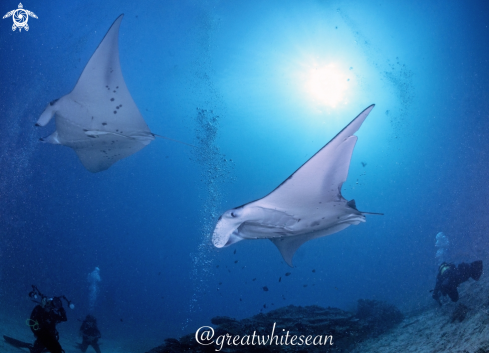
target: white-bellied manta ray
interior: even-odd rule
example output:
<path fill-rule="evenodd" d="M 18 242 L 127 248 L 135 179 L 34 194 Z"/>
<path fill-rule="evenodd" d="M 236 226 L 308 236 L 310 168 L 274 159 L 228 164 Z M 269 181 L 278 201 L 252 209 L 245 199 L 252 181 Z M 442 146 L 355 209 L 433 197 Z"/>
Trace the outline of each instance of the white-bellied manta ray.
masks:
<path fill-rule="evenodd" d="M 94 173 L 108 169 L 114 163 L 137 152 L 149 144 L 155 137 L 148 127 L 131 96 L 124 81 L 119 60 L 118 41 L 119 28 L 124 15 L 120 15 L 114 22 L 85 67 L 72 92 L 50 103 L 37 121 L 36 126 L 45 126 L 56 115 L 56 131 L 49 136 L 40 140 L 48 143 L 65 145 L 74 149 L 85 168 Z"/>
<path fill-rule="evenodd" d="M 273 191 L 263 198 L 229 210 L 221 215 L 214 230 L 212 241 L 214 245 L 219 248 L 228 246 L 244 239 L 270 239 L 277 247 L 288 265 L 292 267 L 292 258 L 298 248 L 307 241 L 332 234 L 340 231 L 352 224 L 356 225 L 366 221 L 365 214 L 373 213 L 358 211 L 354 200 L 347 201 L 341 194 L 341 188 L 347 177 L 352 154 L 357 138 L 354 134 L 360 127 L 375 105 L 371 105 L 362 112 L 328 143 Z"/>

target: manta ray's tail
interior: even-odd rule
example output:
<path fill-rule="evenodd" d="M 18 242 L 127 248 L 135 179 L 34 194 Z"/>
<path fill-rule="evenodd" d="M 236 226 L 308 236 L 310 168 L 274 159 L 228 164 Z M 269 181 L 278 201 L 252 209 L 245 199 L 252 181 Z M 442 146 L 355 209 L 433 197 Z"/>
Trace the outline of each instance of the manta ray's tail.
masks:
<path fill-rule="evenodd" d="M 190 144 L 174 139 L 164 136 L 153 133 L 152 134 L 153 136 L 169 140 L 186 145 L 191 147 L 198 148 L 195 146 Z"/>
<path fill-rule="evenodd" d="M 377 215 L 384 215 L 383 213 L 367 212 L 359 211 L 356 206 L 356 203 L 354 199 L 351 200 L 347 202 L 347 206 L 354 209 L 364 215 L 366 214 Z"/>

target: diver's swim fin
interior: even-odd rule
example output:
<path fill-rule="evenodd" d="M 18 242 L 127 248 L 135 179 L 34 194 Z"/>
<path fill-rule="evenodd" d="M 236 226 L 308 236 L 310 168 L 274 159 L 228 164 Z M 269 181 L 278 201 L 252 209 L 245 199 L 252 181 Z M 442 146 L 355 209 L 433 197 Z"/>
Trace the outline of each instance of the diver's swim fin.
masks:
<path fill-rule="evenodd" d="M 23 342 L 13 338 L 3 335 L 5 341 L 11 345 L 18 348 L 29 348 L 29 351 L 32 347 L 33 349 L 33 345 L 30 343 Z"/>
<path fill-rule="evenodd" d="M 471 276 L 474 280 L 478 281 L 483 271 L 483 264 L 481 260 L 479 260 L 471 263 L 470 268 L 471 266 Z"/>

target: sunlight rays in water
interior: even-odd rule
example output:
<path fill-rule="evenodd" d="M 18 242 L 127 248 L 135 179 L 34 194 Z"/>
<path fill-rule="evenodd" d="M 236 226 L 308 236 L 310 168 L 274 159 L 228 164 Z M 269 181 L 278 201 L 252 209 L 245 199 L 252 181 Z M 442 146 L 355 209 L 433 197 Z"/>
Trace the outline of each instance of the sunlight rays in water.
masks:
<path fill-rule="evenodd" d="M 348 82 L 350 81 L 347 75 L 345 74 L 333 64 L 329 64 L 324 66 L 311 68 L 306 75 L 305 89 L 310 97 L 319 105 L 330 106 L 328 107 L 335 108 L 338 104 L 346 102 L 346 95 L 348 88 Z"/>

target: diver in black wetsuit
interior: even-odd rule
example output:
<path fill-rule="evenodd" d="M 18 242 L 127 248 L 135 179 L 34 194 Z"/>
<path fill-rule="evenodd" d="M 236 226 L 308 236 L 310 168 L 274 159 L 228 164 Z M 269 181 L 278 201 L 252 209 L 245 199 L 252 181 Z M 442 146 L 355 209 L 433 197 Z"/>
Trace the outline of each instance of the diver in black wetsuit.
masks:
<path fill-rule="evenodd" d="M 471 277 L 477 281 L 483 273 L 483 264 L 480 259 L 469 264 L 465 263 L 461 263 L 457 266 L 451 263 L 442 263 L 439 268 L 438 274 L 436 280 L 436 284 L 432 296 L 441 306 L 442 304 L 439 297 L 448 295 L 453 302 L 458 301 L 459 297 L 457 287 L 462 283 L 466 281 Z"/>
<path fill-rule="evenodd" d="M 82 352 L 85 352 L 90 344 L 93 347 L 96 353 L 101 353 L 101 351 L 98 343 L 98 339 L 102 337 L 97 325 L 95 317 L 91 315 L 87 315 L 80 328 L 80 333 L 83 338 L 82 344 L 77 344 Z"/>
<path fill-rule="evenodd" d="M 59 335 L 55 325 L 61 322 L 67 321 L 67 316 L 62 304 L 61 298 L 57 297 L 52 298 L 43 298 L 40 304 L 35 307 L 32 312 L 30 318 L 30 327 L 36 338 L 34 345 L 30 350 L 30 353 L 40 353 L 46 350 L 52 353 L 63 353 L 65 352 L 58 341 L 59 339 Z"/>

